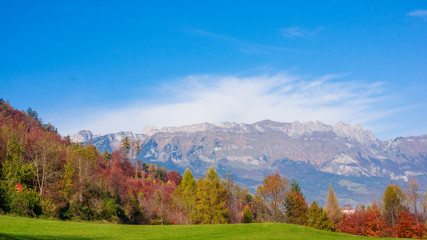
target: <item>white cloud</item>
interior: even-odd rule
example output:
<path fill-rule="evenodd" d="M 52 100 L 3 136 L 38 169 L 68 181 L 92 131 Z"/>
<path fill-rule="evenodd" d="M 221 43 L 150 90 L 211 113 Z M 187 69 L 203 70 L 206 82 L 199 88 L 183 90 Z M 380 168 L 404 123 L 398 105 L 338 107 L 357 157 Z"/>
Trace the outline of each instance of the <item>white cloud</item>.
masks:
<path fill-rule="evenodd" d="M 281 32 L 284 37 L 298 37 L 302 38 L 307 37 L 314 36 L 321 32 L 323 28 L 324 27 L 319 27 L 315 29 L 311 29 L 303 28 L 295 26 L 295 27 L 283 28 L 282 27 Z"/>
<path fill-rule="evenodd" d="M 157 127 L 172 126 L 178 126 L 203 122 L 220 123 L 226 121 L 250 123 L 266 119 L 288 122 L 320 120 L 329 124 L 334 124 L 339 121 L 350 123 L 360 123 L 366 128 L 370 123 L 374 123 L 390 114 L 392 110 L 385 105 L 387 98 L 383 93 L 383 83 L 363 83 L 355 81 L 339 81 L 342 76 L 334 75 L 329 75 L 310 80 L 305 80 L 299 77 L 282 74 L 276 75 L 265 75 L 250 77 L 204 75 L 200 76 L 189 76 L 180 80 L 161 87 L 162 96 L 170 96 L 161 103 L 150 105 L 139 103 L 114 109 L 99 109 L 89 113 L 65 117 L 72 120 L 57 128 L 66 130 L 66 134 L 72 134 L 82 129 L 89 129 L 96 133 L 106 133 L 130 130 L 138 133 L 146 126 L 153 125 Z"/>
<path fill-rule="evenodd" d="M 425 19 L 427 19 L 427 10 L 416 10 L 409 12 L 408 15 L 413 17 L 417 17 Z"/>

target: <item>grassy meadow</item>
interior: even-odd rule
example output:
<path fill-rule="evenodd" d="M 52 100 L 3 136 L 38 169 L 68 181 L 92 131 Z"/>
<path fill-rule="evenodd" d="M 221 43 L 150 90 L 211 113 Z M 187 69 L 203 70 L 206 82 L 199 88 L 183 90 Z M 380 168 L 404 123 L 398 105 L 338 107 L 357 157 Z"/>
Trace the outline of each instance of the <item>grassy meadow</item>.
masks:
<path fill-rule="evenodd" d="M 311 228 L 295 225 L 277 223 L 243 224 L 207 225 L 186 225 L 164 226 L 130 225 L 105 224 L 101 223 L 68 222 L 60 221 L 8 216 L 0 215 L 0 239 L 297 239 L 334 239 L 338 240 L 355 239 L 376 239 L 324 231 L 319 231 Z"/>

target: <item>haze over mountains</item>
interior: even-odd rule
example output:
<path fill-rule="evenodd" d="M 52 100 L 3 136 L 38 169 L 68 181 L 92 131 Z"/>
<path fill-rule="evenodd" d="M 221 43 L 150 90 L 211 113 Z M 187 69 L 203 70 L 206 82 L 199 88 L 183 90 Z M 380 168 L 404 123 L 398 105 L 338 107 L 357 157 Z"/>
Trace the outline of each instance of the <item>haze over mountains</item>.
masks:
<path fill-rule="evenodd" d="M 329 184 L 333 186 L 341 204 L 348 202 L 354 205 L 380 199 L 383 190 L 388 183 L 396 183 L 402 186 L 409 178 L 416 178 L 424 190 L 427 186 L 427 135 L 412 137 L 398 137 L 388 141 L 379 141 L 370 130 L 365 130 L 359 125 L 354 126 L 339 122 L 334 127 L 320 122 L 301 122 L 285 123 L 265 120 L 251 124 L 241 124 L 226 122 L 219 125 L 204 123 L 178 127 L 167 127 L 159 129 L 147 127 L 139 134 L 128 132 L 121 132 L 104 135 L 94 135 L 88 130 L 83 130 L 71 137 L 72 141 L 87 144 L 91 143 L 101 151 L 111 152 L 120 148 L 121 141 L 127 136 L 132 140 L 141 142 L 141 151 L 138 156 L 143 162 L 159 164 L 170 170 L 177 170 L 182 173 L 187 167 L 197 176 L 204 174 L 209 167 L 213 165 L 223 175 L 230 173 L 239 185 L 248 187 L 254 193 L 257 186 L 267 174 L 278 173 L 289 178 L 295 178 L 302 186 L 309 201 L 315 200 L 323 204 Z"/>

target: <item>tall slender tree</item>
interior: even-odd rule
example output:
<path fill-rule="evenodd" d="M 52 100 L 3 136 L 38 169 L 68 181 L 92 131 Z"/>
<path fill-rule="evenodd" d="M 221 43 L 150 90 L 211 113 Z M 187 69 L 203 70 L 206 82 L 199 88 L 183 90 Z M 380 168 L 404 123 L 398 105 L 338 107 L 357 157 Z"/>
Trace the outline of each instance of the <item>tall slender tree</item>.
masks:
<path fill-rule="evenodd" d="M 176 189 L 174 195 L 175 201 L 185 216 L 180 216 L 180 222 L 187 224 L 191 223 L 191 217 L 195 214 L 194 210 L 196 202 L 196 182 L 191 171 L 187 168 L 184 174 L 180 184 Z"/>
<path fill-rule="evenodd" d="M 339 206 L 337 198 L 331 185 L 330 184 L 328 193 L 326 199 L 325 211 L 332 226 L 334 230 L 335 229 L 337 228 L 340 221 L 342 217 L 341 211 Z"/>
<path fill-rule="evenodd" d="M 230 220 L 231 223 L 240 223 L 241 221 L 241 215 L 243 206 L 239 200 L 239 196 L 241 195 L 241 191 L 239 186 L 235 184 L 233 178 L 231 174 L 227 174 L 224 178 L 222 182 L 226 192 L 227 192 L 227 203 L 228 213 Z"/>
<path fill-rule="evenodd" d="M 425 225 L 426 223 L 426 230 L 427 228 L 427 190 L 425 194 L 424 193 L 424 197 L 423 204 L 424 216 L 426 220 Z"/>
<path fill-rule="evenodd" d="M 383 197 L 383 213 L 387 219 L 387 223 L 392 227 L 394 227 L 397 221 L 398 217 L 400 213 L 403 209 L 404 194 L 402 190 L 396 185 L 391 185 L 389 184 L 385 190 Z"/>
<path fill-rule="evenodd" d="M 124 136 L 126 137 L 121 141 L 121 150 L 125 152 L 127 154 L 129 154 L 129 152 L 131 148 L 131 144 L 130 140 L 128 136 Z"/>
<path fill-rule="evenodd" d="M 406 200 L 409 206 L 415 215 L 417 218 L 418 216 L 418 206 L 420 203 L 421 199 L 421 195 L 419 192 L 419 185 L 416 179 L 409 179 L 411 180 L 407 183 L 406 184 L 405 194 Z"/>

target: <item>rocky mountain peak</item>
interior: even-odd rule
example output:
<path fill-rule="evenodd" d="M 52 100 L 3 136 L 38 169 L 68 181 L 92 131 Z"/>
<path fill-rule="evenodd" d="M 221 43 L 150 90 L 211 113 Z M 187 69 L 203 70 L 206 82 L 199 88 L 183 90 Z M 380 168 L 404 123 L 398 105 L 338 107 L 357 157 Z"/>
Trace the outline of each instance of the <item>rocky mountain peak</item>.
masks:
<path fill-rule="evenodd" d="M 160 129 L 160 132 L 172 133 L 181 132 L 194 132 L 207 131 L 212 129 L 216 127 L 216 125 L 215 124 L 207 123 L 198 123 L 200 124 L 195 124 L 178 127 L 164 127 Z"/>
<path fill-rule="evenodd" d="M 94 137 L 93 133 L 89 130 L 81 130 L 76 134 L 70 137 L 72 142 L 84 142 L 82 143 L 90 142 Z"/>
<path fill-rule="evenodd" d="M 293 137 L 297 137 L 305 135 L 309 135 L 313 133 L 314 132 L 327 132 L 332 130 L 332 127 L 323 123 L 323 122 L 318 121 L 314 122 L 311 121 L 302 123 L 298 121 L 296 121 L 292 123 L 291 128 L 288 133 L 289 136 Z"/>
<path fill-rule="evenodd" d="M 340 122 L 339 122 L 333 127 L 333 131 L 337 136 L 350 139 L 354 141 L 358 142 L 362 144 L 374 144 L 378 146 L 379 142 L 378 140 L 370 130 L 363 130 L 363 128 L 358 124 L 354 126 Z"/>
<path fill-rule="evenodd" d="M 158 130 L 155 126 L 147 126 L 142 130 L 142 134 L 144 134 L 148 136 L 151 136 L 159 132 L 159 128 Z"/>

